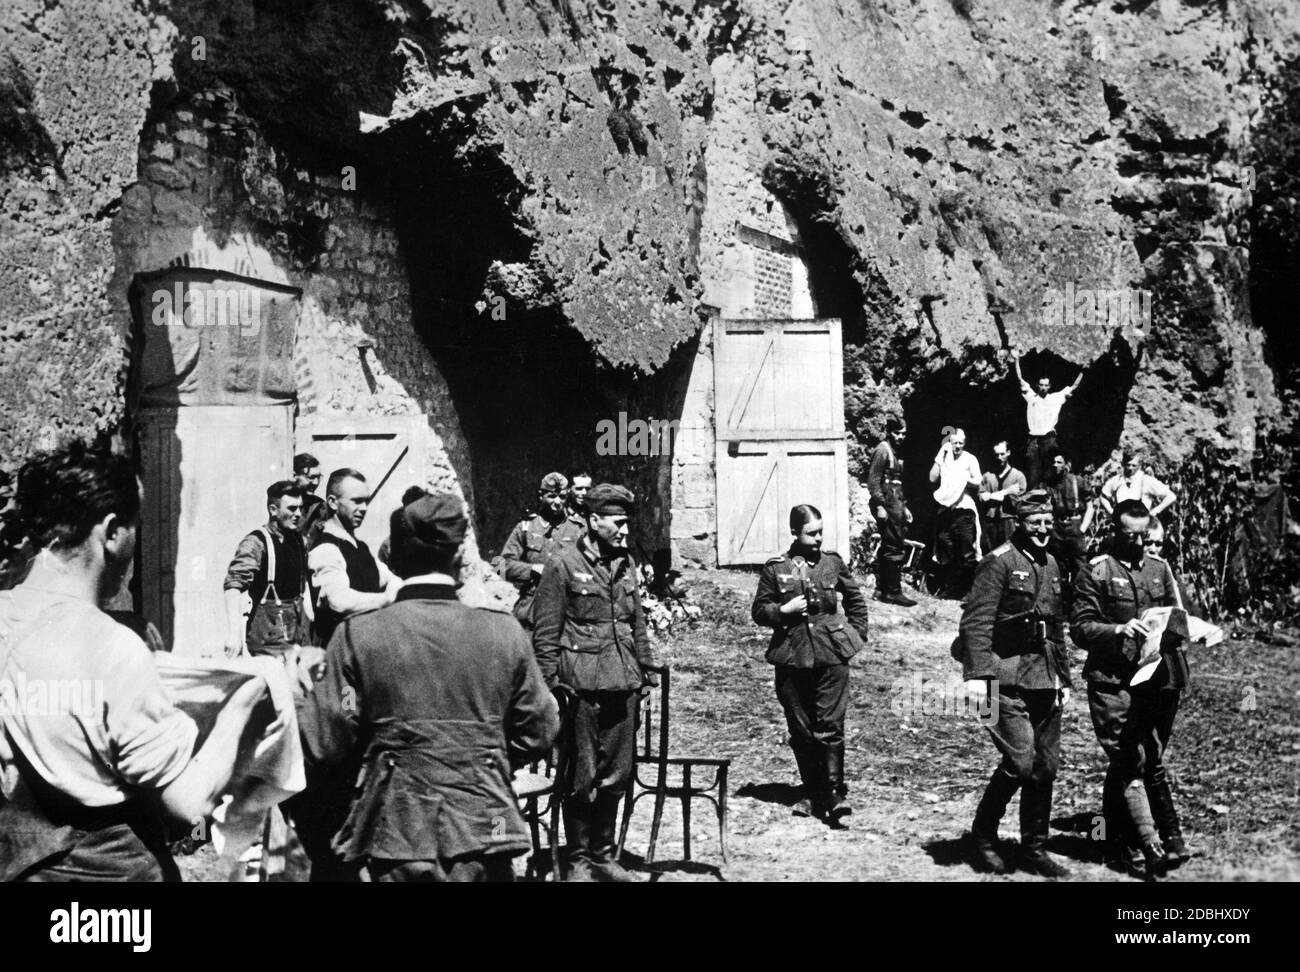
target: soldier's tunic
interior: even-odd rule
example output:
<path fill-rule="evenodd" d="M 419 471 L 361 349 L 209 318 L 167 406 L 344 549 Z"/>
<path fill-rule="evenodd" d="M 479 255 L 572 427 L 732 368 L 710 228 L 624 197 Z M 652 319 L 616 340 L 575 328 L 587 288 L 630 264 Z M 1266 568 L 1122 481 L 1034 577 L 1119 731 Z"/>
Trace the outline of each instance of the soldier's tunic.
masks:
<path fill-rule="evenodd" d="M 366 865 L 376 880 L 426 880 L 510 878 L 509 858 L 530 848 L 530 838 L 511 788 L 511 770 L 547 753 L 559 729 L 558 709 L 539 672 L 526 634 L 506 613 L 472 608 L 458 602 L 454 587 L 439 575 L 408 579 L 391 606 L 343 620 L 327 651 L 326 675 L 300 711 L 300 726 L 310 794 L 322 771 L 358 758 L 363 769 L 362 783 L 352 795 L 346 820 L 333 839 L 334 850 L 345 863 Z"/>
<path fill-rule="evenodd" d="M 628 554 L 605 562 L 591 539 L 584 535 L 579 541 L 560 550 L 541 577 L 533 609 L 533 644 L 540 669 L 548 685 L 564 684 L 576 691 L 578 700 L 574 718 L 574 774 L 571 799 L 592 804 L 602 797 L 617 800 L 627 785 L 633 765 L 638 691 L 648 680 L 642 666 L 655 664 L 638 589 L 638 570 Z"/>
<path fill-rule="evenodd" d="M 963 610 L 958 644 L 954 651 L 962 663 L 964 680 L 988 679 L 996 720 L 987 727 L 1002 758 L 976 819 L 976 831 L 985 830 L 984 836 L 995 836 L 997 823 L 1016 788 L 1022 788 L 1020 819 L 1022 836 L 1037 840 L 1047 839 L 1053 781 L 1059 768 L 1060 720 L 1059 690 L 1070 686 L 1069 658 L 1065 643 L 1061 577 L 1056 561 L 1048 552 L 1032 555 L 1009 541 L 981 560 Z"/>
<path fill-rule="evenodd" d="M 769 560 L 762 570 L 751 612 L 754 622 L 774 629 L 765 658 L 775 666 L 775 691 L 784 711 L 792 747 L 805 783 L 813 787 L 826 785 L 819 768 L 830 761 L 832 778 L 842 767 L 845 717 L 848 699 L 849 659 L 861 649 L 868 632 L 869 615 L 866 599 L 839 554 L 824 550 L 816 560 L 807 560 L 792 547 L 786 554 Z M 803 594 L 809 598 L 807 618 L 798 613 L 782 614 L 779 607 Z M 843 612 L 839 610 L 837 593 L 843 596 Z"/>
<path fill-rule="evenodd" d="M 1163 759 L 1178 708 L 1181 690 L 1190 681 L 1182 636 L 1167 633 L 1161 648 L 1162 661 L 1150 679 L 1136 686 L 1128 685 L 1137 668 L 1142 646 L 1116 629 L 1149 608 L 1180 605 L 1177 581 L 1167 562 L 1148 553 L 1137 563 L 1126 564 L 1108 553 L 1092 559 L 1076 578 L 1074 603 L 1071 618 L 1071 638 L 1088 653 L 1083 674 L 1088 682 L 1089 705 L 1098 740 L 1110 760 L 1103 808 L 1108 819 L 1125 819 L 1120 807 L 1124 790 L 1139 778 L 1154 786 L 1164 786 Z"/>
<path fill-rule="evenodd" d="M 514 615 L 525 628 L 533 627 L 532 608 L 540 577 L 530 568 L 535 564 L 545 564 L 563 550 L 571 548 L 586 532 L 584 519 L 569 511 L 562 520 L 553 522 L 537 513 L 514 526 L 502 550 L 498 571 L 499 575 L 517 586 L 521 593 L 514 607 Z"/>
<path fill-rule="evenodd" d="M 903 490 L 903 463 L 888 441 L 882 441 L 873 451 L 870 461 L 867 484 L 872 507 L 883 506 L 887 513 L 886 521 L 878 523 L 881 537 L 879 555 L 880 571 L 879 576 L 880 594 L 901 594 L 901 571 L 906 559 L 906 537 L 907 533 L 906 506 Z"/>

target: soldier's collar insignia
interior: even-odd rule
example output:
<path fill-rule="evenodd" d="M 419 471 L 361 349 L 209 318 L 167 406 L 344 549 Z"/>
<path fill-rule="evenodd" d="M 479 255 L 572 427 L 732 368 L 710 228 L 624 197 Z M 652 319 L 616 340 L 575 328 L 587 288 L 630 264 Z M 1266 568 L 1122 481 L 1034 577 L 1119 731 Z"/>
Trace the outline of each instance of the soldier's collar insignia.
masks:
<path fill-rule="evenodd" d="M 575 578 L 584 582 L 591 582 L 593 579 L 593 575 L 589 573 L 577 572 L 575 570 L 574 574 Z"/>

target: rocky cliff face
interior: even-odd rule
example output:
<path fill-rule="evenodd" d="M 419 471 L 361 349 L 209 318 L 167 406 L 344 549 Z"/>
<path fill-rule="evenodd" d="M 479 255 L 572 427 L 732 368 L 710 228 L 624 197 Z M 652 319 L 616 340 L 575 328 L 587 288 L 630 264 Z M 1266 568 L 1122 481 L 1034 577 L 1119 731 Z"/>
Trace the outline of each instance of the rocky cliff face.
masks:
<path fill-rule="evenodd" d="M 799 225 L 818 313 L 845 319 L 847 415 L 859 459 L 890 409 L 903 409 L 917 433 L 913 466 L 927 464 L 939 424 L 966 423 L 976 442 L 1023 429 L 1022 405 L 1007 372 L 1009 348 L 1025 352 L 1027 370 L 1065 381 L 1086 370 L 1060 429 L 1079 466 L 1102 459 L 1123 439 L 1148 447 L 1159 463 L 1177 467 L 1199 442 L 1244 457 L 1281 415 L 1274 372 L 1282 361 L 1277 274 L 1295 265 L 1287 215 L 1300 11 L 1286 0 L 1245 2 L 1036 0 L 716 0 L 458 0 L 259 3 L 105 2 L 93 9 L 22 0 L 6 6 L 0 76 L 3 370 L 0 440 L 10 469 L 44 435 L 113 431 L 121 417 L 129 324 L 122 295 L 107 292 L 118 263 L 109 228 L 128 188 L 142 178 L 137 153 L 148 123 L 196 94 L 229 91 L 263 134 L 276 164 L 249 168 L 241 192 L 300 267 L 313 268 L 330 247 L 330 215 L 293 201 L 301 175 L 357 173 L 360 193 L 391 215 L 410 278 L 411 326 L 443 372 L 474 461 L 475 497 L 499 528 L 541 464 L 588 453 L 593 419 L 673 382 L 726 272 L 748 186 L 760 185 L 780 199 Z M 1251 297 L 1267 289 L 1270 320 L 1255 321 Z M 651 464 L 636 473 L 651 488 L 664 474 Z"/>

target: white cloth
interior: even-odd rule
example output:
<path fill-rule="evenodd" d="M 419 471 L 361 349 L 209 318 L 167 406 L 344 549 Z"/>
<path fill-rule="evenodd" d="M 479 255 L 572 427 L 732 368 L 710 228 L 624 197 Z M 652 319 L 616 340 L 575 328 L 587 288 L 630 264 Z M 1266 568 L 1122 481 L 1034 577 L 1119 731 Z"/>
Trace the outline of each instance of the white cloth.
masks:
<path fill-rule="evenodd" d="M 177 706 L 191 713 L 198 724 L 208 730 L 234 691 L 251 678 L 261 677 L 267 684 L 273 715 L 266 724 L 266 711 L 259 705 L 252 710 L 249 729 L 261 733 L 252 754 L 235 772 L 213 816 L 212 842 L 221 860 L 231 864 L 260 837 L 268 811 L 305 787 L 305 770 L 289 671 L 280 659 L 269 657 L 242 657 L 234 659 L 178 658 L 160 655 L 158 665 L 164 687 Z"/>
<path fill-rule="evenodd" d="M 972 485 L 978 489 L 982 482 L 980 466 L 976 457 L 970 452 L 963 451 L 961 455 L 953 459 L 950 454 L 941 452 L 942 459 L 936 456 L 936 463 L 940 469 L 940 477 L 938 486 L 933 495 L 939 506 L 965 508 L 977 512 L 976 502 L 966 486 Z"/>
<path fill-rule="evenodd" d="M 974 515 L 974 545 L 976 560 L 980 557 L 981 537 L 981 524 L 975 497 L 967 490 L 968 485 L 974 485 L 977 490 L 982 485 L 982 474 L 975 454 L 965 451 L 955 459 L 945 447 L 934 460 L 941 472 L 938 486 L 933 495 L 939 506 L 970 510 Z"/>
<path fill-rule="evenodd" d="M 87 601 L 22 585 L 0 594 L 0 722 L 39 777 L 85 807 L 103 807 L 121 804 L 142 789 L 163 789 L 179 776 L 190 762 L 199 730 L 193 720 L 168 700 L 151 652 L 136 634 Z M 13 754 L 0 745 L 0 771 L 7 780 L 16 770 Z"/>
<path fill-rule="evenodd" d="M 1037 436 L 1045 435 L 1053 431 L 1056 427 L 1061 409 L 1069 394 L 1067 388 L 1042 396 L 1031 390 L 1025 391 L 1023 395 L 1027 404 L 1026 416 L 1029 434 Z"/>

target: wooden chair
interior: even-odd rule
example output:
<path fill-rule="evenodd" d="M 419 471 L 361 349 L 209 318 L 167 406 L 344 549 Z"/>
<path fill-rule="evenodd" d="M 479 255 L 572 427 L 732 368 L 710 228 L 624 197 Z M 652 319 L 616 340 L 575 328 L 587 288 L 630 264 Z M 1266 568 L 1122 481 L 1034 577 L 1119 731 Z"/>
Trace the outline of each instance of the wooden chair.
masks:
<path fill-rule="evenodd" d="M 560 714 L 560 733 L 550 754 L 543 760 L 534 761 L 529 767 L 517 770 L 513 775 L 512 786 L 522 814 L 530 829 L 532 851 L 526 864 L 525 878 L 540 878 L 541 830 L 546 829 L 552 880 L 558 883 L 561 879 L 559 840 L 562 804 L 571 782 L 571 769 L 568 754 L 573 750 L 567 736 L 571 732 L 575 698 L 570 689 L 559 685 L 554 691 Z"/>
<path fill-rule="evenodd" d="M 682 805 L 684 860 L 691 861 L 691 799 L 700 798 L 712 803 L 718 817 L 720 853 L 723 863 L 727 863 L 726 833 L 727 829 L 727 778 L 730 759 L 689 755 L 670 755 L 669 750 L 671 679 L 669 667 L 647 666 L 647 670 L 659 675 L 659 686 L 649 692 L 642 704 L 641 717 L 643 735 L 636 755 L 633 776 L 625 796 L 618 850 L 621 857 L 636 802 L 647 796 L 654 795 L 654 809 L 646 863 L 653 863 L 665 802 L 668 797 L 680 800 Z M 692 782 L 693 771 L 697 766 L 714 770 L 712 782 L 704 786 Z M 641 767 L 653 767 L 654 781 L 648 784 L 641 777 Z M 669 766 L 680 770 L 680 783 L 670 783 L 668 778 Z"/>

